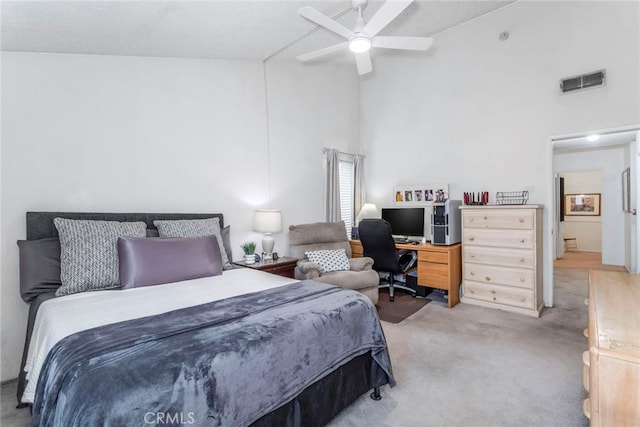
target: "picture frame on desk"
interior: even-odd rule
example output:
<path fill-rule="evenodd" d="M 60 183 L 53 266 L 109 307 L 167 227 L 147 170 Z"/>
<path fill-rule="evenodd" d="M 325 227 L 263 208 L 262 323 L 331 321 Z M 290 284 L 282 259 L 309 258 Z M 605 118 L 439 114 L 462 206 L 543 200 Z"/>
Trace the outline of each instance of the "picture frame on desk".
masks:
<path fill-rule="evenodd" d="M 438 196 L 438 194 L 443 194 L 448 198 L 449 190 L 449 185 L 445 183 L 433 183 L 429 184 L 397 186 L 393 189 L 394 205 L 398 207 L 408 207 L 431 206 Z"/>

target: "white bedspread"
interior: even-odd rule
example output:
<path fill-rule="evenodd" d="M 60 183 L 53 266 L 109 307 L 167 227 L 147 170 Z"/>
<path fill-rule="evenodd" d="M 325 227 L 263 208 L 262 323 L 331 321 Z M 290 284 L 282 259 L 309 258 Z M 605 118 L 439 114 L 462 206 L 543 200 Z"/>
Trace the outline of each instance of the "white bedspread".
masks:
<path fill-rule="evenodd" d="M 99 291 L 74 294 L 45 301 L 39 308 L 35 321 L 25 368 L 28 382 L 21 401 L 28 403 L 33 403 L 38 378 L 43 364 L 49 352 L 59 341 L 68 336 L 81 331 L 104 325 L 162 313 L 244 294 L 294 283 L 296 280 L 246 268 L 224 271 L 223 275 L 167 284 L 122 290 Z"/>

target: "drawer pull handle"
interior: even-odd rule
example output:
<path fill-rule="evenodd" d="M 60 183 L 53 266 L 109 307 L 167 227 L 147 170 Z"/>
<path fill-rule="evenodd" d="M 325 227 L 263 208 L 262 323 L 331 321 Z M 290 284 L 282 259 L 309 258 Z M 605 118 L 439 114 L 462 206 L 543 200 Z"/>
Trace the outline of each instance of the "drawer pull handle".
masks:
<path fill-rule="evenodd" d="M 475 258 L 475 254 L 470 254 L 471 259 L 472 258 Z"/>
<path fill-rule="evenodd" d="M 523 223 L 524 221 L 523 217 L 522 219 L 521 217 L 519 220 L 520 223 Z"/>
<path fill-rule="evenodd" d="M 474 222 L 474 218 L 473 217 L 469 219 L 470 222 Z"/>
<path fill-rule="evenodd" d="M 482 218 L 485 220 L 487 220 L 487 217 L 485 216 Z"/>
<path fill-rule="evenodd" d="M 524 262 L 526 260 L 524 258 L 520 258 L 519 260 L 520 262 Z"/>
<path fill-rule="evenodd" d="M 470 241 L 474 241 L 475 239 L 475 237 L 474 236 L 470 236 L 469 239 Z"/>
<path fill-rule="evenodd" d="M 471 276 L 474 276 L 475 274 L 472 270 L 470 273 Z"/>
<path fill-rule="evenodd" d="M 493 301 L 496 301 L 496 297 L 493 297 Z"/>
<path fill-rule="evenodd" d="M 520 240 L 521 243 L 524 243 L 525 241 L 524 237 L 523 239 L 522 237 Z"/>
<path fill-rule="evenodd" d="M 491 277 L 487 276 L 485 277 L 485 281 L 491 281 Z"/>
<path fill-rule="evenodd" d="M 521 277 L 520 280 L 520 282 L 525 282 L 525 278 L 523 277 Z"/>

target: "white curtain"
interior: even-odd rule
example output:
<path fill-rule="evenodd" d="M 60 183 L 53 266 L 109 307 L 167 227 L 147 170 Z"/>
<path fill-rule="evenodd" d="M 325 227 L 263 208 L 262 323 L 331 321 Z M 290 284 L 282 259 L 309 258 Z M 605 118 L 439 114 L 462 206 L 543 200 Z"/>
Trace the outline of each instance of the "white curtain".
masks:
<path fill-rule="evenodd" d="M 325 209 L 325 220 L 328 222 L 337 222 L 341 220 L 340 201 L 340 188 L 339 165 L 339 151 L 335 149 L 324 149 L 324 165 L 325 179 L 324 183 Z"/>
<path fill-rule="evenodd" d="M 364 156 L 358 154 L 353 156 L 353 165 L 354 187 L 354 216 L 358 217 L 357 216 L 362 208 L 366 201 L 365 187 L 364 180 Z M 354 219 L 354 225 L 355 223 L 355 217 Z"/>

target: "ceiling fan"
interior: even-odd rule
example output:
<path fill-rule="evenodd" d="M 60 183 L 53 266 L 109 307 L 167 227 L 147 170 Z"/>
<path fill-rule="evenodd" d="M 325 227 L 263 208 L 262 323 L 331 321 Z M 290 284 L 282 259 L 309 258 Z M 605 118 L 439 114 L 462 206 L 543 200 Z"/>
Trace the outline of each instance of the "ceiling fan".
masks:
<path fill-rule="evenodd" d="M 354 29 L 350 30 L 333 19 L 309 6 L 301 8 L 298 13 L 305 18 L 341 36 L 345 37 L 348 41 L 314 51 L 297 57 L 301 61 L 307 61 L 317 59 L 347 47 L 355 53 L 358 74 L 362 75 L 372 71 L 372 65 L 369 51 L 371 47 L 391 49 L 426 51 L 432 46 L 433 39 L 429 37 L 391 37 L 377 36 L 378 33 L 392 21 L 414 1 L 412 0 L 387 0 L 366 24 L 363 18 L 362 13 L 367 4 L 367 0 L 352 0 L 352 8 L 359 14 Z"/>

